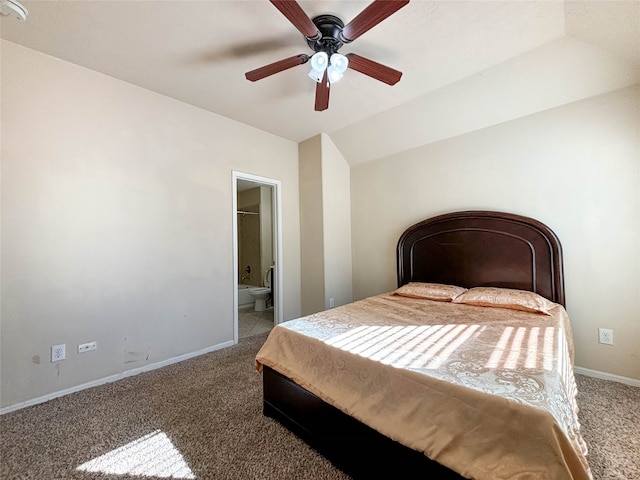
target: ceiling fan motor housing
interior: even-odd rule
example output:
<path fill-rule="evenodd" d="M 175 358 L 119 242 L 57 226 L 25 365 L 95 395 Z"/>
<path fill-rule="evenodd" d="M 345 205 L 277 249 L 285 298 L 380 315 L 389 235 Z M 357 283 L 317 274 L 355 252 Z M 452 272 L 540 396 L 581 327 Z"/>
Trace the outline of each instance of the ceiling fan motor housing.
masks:
<path fill-rule="evenodd" d="M 325 52 L 330 56 L 341 48 L 343 44 L 343 42 L 339 40 L 339 36 L 345 24 L 337 17 L 333 15 L 325 14 L 316 17 L 312 19 L 313 23 L 315 24 L 321 35 L 320 39 L 315 40 L 307 38 L 307 42 L 310 48 L 317 52 Z"/>

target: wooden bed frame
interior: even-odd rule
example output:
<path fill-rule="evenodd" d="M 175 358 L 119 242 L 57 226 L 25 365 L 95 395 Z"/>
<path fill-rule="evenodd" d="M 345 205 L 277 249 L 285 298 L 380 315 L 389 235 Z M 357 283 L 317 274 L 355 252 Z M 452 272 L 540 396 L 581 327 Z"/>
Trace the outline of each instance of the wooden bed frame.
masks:
<path fill-rule="evenodd" d="M 538 221 L 518 215 L 484 211 L 466 211 L 447 214 L 428 219 L 409 227 L 400 237 L 397 248 L 398 286 L 414 281 L 441 283 L 466 287 L 493 286 L 533 291 L 557 303 L 565 305 L 562 254 L 560 242 L 552 230 Z M 263 407 L 265 415 L 277 419 L 353 478 L 408 478 L 463 479 L 460 475 L 430 459 L 422 453 L 401 445 L 331 406 L 278 372 L 265 366 L 263 372 L 264 400 Z"/>

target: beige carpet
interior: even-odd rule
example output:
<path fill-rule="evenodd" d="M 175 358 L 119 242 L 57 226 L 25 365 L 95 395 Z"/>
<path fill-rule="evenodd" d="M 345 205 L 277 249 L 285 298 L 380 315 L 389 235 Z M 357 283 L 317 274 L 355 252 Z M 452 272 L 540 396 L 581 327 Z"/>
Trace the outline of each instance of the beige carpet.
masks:
<path fill-rule="evenodd" d="M 578 390 L 578 404 L 580 408 L 579 416 L 582 434 L 589 447 L 588 459 L 595 479 L 640 480 L 640 388 L 580 375 L 576 375 Z"/>
<path fill-rule="evenodd" d="M 76 479 L 151 480 L 163 478 L 212 480 L 235 479 L 344 479 L 349 478 L 277 422 L 262 416 L 261 395 L 261 376 L 255 372 L 253 358 L 267 334 L 241 339 L 239 345 L 158 370 L 74 394 L 0 417 L 0 478 L 50 480 Z M 578 376 L 583 434 L 591 449 L 590 461 L 596 479 L 640 479 L 640 389 L 601 380 Z"/>

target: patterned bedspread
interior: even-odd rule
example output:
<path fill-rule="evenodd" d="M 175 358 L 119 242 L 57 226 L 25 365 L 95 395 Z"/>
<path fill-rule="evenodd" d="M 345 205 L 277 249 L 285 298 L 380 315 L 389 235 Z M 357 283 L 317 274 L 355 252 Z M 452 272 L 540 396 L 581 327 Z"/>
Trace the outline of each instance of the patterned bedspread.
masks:
<path fill-rule="evenodd" d="M 506 309 L 455 304 L 383 294 L 278 325 L 272 331 L 256 358 L 258 371 L 264 364 L 290 378 L 325 401 L 398 442 L 417 450 L 466 477 L 477 479 L 591 479 L 586 457 L 586 446 L 580 435 L 577 416 L 576 387 L 573 371 L 573 348 L 570 324 L 564 308 L 558 305 L 551 316 Z"/>

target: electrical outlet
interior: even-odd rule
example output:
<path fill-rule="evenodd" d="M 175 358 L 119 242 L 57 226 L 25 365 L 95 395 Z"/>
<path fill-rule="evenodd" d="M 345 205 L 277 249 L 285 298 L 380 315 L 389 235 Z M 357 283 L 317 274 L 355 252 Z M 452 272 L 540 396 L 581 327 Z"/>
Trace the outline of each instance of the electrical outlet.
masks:
<path fill-rule="evenodd" d="M 59 345 L 55 345 L 51 347 L 51 362 L 55 362 L 63 360 L 66 358 L 65 344 L 61 344 Z"/>
<path fill-rule="evenodd" d="M 329 299 L 329 307 L 332 308 L 335 306 L 334 298 L 332 297 L 330 298 Z"/>
<path fill-rule="evenodd" d="M 599 343 L 604 344 L 613 345 L 613 333 L 612 329 L 600 328 L 598 329 L 599 335 Z"/>
<path fill-rule="evenodd" d="M 78 353 L 84 353 L 92 350 L 96 350 L 97 346 L 97 342 L 96 341 L 92 341 L 84 344 L 79 344 L 78 347 Z"/>

